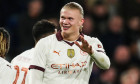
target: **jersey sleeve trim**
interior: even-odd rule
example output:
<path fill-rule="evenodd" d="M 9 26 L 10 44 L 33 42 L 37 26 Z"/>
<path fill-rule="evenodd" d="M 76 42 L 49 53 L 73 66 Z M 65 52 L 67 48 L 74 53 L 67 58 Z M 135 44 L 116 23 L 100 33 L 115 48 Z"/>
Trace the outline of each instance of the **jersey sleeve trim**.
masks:
<path fill-rule="evenodd" d="M 34 65 L 30 65 L 29 70 L 31 69 L 35 69 L 43 72 L 46 70 L 44 68 Z"/>

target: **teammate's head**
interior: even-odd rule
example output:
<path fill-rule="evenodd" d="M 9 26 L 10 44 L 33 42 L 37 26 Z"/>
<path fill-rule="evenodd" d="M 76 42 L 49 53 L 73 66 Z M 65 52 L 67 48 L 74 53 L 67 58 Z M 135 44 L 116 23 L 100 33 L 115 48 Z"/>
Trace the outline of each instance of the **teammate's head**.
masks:
<path fill-rule="evenodd" d="M 47 36 L 55 33 L 56 26 L 51 22 L 47 20 L 43 19 L 43 20 L 38 21 L 33 27 L 32 31 L 33 37 L 35 41 L 36 44 L 41 38 L 43 38 Z"/>
<path fill-rule="evenodd" d="M 3 57 L 4 58 L 8 52 L 9 51 L 10 43 L 10 36 L 7 30 L 6 30 L 2 27 L 0 27 L 0 57 Z"/>
<path fill-rule="evenodd" d="M 83 9 L 81 5 L 75 2 L 71 2 L 69 3 L 68 3 L 62 7 L 61 11 L 60 12 L 60 21 L 59 21 L 62 32 L 62 34 L 69 34 L 74 35 L 75 34 L 79 34 L 79 30 L 81 33 L 83 22 L 84 24 L 84 17 L 83 19 L 84 15 Z"/>

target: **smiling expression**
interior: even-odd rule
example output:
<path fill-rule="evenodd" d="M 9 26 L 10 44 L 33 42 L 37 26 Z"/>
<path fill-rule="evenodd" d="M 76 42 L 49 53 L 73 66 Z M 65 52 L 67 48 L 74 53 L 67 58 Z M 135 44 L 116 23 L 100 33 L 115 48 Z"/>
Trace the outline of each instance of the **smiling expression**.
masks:
<path fill-rule="evenodd" d="M 78 9 L 75 9 L 63 8 L 60 13 L 60 21 L 59 21 L 61 29 L 63 34 L 68 34 L 69 35 L 74 34 L 78 34 L 79 35 L 80 28 L 82 25 L 84 21 L 84 20 Z"/>

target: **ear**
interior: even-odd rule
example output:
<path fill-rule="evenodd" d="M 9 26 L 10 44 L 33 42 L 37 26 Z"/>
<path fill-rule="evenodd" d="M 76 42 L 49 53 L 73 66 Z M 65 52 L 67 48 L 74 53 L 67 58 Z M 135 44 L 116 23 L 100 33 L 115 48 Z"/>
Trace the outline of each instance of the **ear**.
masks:
<path fill-rule="evenodd" d="M 58 33 L 57 32 L 57 29 L 56 28 L 54 34 Z"/>
<path fill-rule="evenodd" d="M 84 22 L 84 18 L 82 18 L 81 20 L 81 24 L 82 26 Z"/>

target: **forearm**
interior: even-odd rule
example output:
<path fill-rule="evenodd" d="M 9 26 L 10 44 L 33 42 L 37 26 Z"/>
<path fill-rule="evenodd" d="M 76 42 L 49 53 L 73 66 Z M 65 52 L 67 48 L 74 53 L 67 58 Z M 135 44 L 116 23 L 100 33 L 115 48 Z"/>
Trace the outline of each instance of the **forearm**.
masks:
<path fill-rule="evenodd" d="M 90 55 L 92 59 L 96 64 L 99 68 L 104 69 L 109 69 L 110 65 L 110 61 L 107 55 L 103 52 L 98 51 L 94 50 L 93 49 L 93 53 Z"/>

